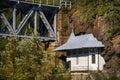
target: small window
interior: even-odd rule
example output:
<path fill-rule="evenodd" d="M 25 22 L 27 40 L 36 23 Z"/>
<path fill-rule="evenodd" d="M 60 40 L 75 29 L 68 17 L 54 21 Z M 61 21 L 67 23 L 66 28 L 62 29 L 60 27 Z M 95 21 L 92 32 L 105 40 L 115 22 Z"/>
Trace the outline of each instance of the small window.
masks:
<path fill-rule="evenodd" d="M 96 58 L 95 59 L 95 54 L 92 54 L 92 64 L 95 64 Z"/>
<path fill-rule="evenodd" d="M 98 50 L 96 48 L 92 48 L 91 47 L 90 52 L 96 52 Z"/>

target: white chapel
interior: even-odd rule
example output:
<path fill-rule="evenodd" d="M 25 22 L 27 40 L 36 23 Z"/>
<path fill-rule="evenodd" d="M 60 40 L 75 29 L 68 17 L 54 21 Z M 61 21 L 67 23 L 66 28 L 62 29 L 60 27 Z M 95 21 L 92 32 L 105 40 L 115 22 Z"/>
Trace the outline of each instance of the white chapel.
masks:
<path fill-rule="evenodd" d="M 88 34 L 77 36 L 76 37 L 73 31 L 72 31 L 70 36 L 67 42 L 64 44 L 56 48 L 55 51 L 66 51 L 67 53 L 66 61 L 69 62 L 70 62 L 70 70 L 73 71 L 92 71 L 99 70 L 103 70 L 103 65 L 104 67 L 105 62 L 103 58 L 100 54 L 101 54 L 101 48 L 105 47 L 104 46 L 101 41 L 99 41 L 92 35 L 94 34 Z"/>

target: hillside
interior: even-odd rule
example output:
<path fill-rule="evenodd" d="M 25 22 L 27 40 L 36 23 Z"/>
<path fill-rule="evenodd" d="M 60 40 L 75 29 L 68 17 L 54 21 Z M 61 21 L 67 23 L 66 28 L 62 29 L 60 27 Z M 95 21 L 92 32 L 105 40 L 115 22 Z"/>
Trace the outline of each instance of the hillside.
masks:
<path fill-rule="evenodd" d="M 72 7 L 71 9 L 67 8 L 63 8 L 59 11 L 58 18 L 58 46 L 66 42 L 73 28 L 75 29 L 75 35 L 87 34 L 88 33 L 93 33 L 93 34 L 98 40 L 102 41 L 105 46 L 105 47 L 102 53 L 101 54 L 106 62 L 106 63 L 104 66 L 104 73 L 106 77 L 115 76 L 120 74 L 119 71 L 120 73 L 120 0 L 70 0 L 72 3 Z M 13 67 L 13 72 L 12 76 L 11 73 L 6 75 L 2 74 L 2 76 L 4 75 L 5 77 L 9 75 L 13 77 L 17 77 L 13 74 L 16 73 L 14 70 L 18 62 L 15 63 L 16 65 L 14 65 L 14 59 L 13 60 L 10 58 L 8 53 L 10 53 L 12 49 L 13 49 L 12 53 L 10 56 L 12 56 L 12 54 L 15 54 L 14 50 L 15 46 L 18 46 L 18 50 L 18 52 L 22 54 L 23 52 L 26 53 L 29 51 L 30 55 L 35 55 L 30 53 L 40 53 L 40 54 L 37 55 L 41 55 L 41 47 L 37 50 L 36 46 L 33 45 L 38 45 L 38 43 L 33 41 L 33 44 L 29 43 L 29 45 L 25 42 L 27 42 L 27 40 L 23 41 L 24 43 L 20 42 L 23 44 L 26 43 L 25 46 L 27 46 L 28 49 L 22 47 L 22 45 L 17 45 L 13 45 L 14 42 L 10 43 L 12 44 L 6 47 L 10 48 L 9 52 L 4 55 L 0 55 L 1 59 L 3 56 L 3 59 L 0 60 L 1 61 L 0 64 L 2 64 L 3 66 L 8 66 L 7 69 L 6 68 L 2 67 L 3 71 L 0 72 L 7 72 L 9 71 L 6 71 L 10 69 L 7 62 L 4 65 L 3 65 L 4 61 L 4 60 L 7 61 L 6 58 L 11 59 L 12 65 L 11 70 Z M 53 65 L 50 68 L 51 64 L 47 64 L 52 62 L 48 62 L 54 57 L 57 57 L 55 56 L 51 57 L 51 58 L 49 61 L 48 56 L 47 58 L 45 54 L 42 59 L 47 59 L 48 63 L 47 61 L 45 65 L 44 63 L 43 66 L 43 71 L 45 70 L 46 74 L 48 75 L 47 78 L 52 77 L 51 79 L 53 80 L 54 77 L 53 74 L 59 73 L 59 68 L 57 68 L 58 72 L 56 70 Z M 2 54 L 8 50 L 4 51 L 1 51 L 8 48 L 5 48 L 6 43 L 9 42 L 8 40 L 0 39 L 0 54 Z M 33 69 L 33 71 L 37 70 L 34 67 L 29 69 L 29 66 L 27 66 L 29 74 L 27 74 L 24 76 L 28 77 L 30 76 L 25 76 L 33 73 L 32 69 Z M 54 45 L 51 46 L 49 42 L 47 43 L 46 43 L 45 47 L 49 48 L 48 50 L 53 50 L 53 47 Z M 21 74 L 25 72 L 22 69 L 26 69 L 23 67 L 19 72 L 21 72 L 16 75 L 21 76 L 24 78 Z M 0 8 L 2 5 L 1 4 L 4 4 L 3 0 L 0 1 Z M 41 73 L 39 74 L 44 75 L 41 77 L 45 78 L 44 74 L 41 69 Z M 55 4 L 58 3 L 59 0 L 55 0 Z M 44 68 L 44 67 L 48 70 L 48 74 L 46 71 Z M 19 57 L 18 54 L 17 56 L 13 56 L 13 59 L 14 57 Z M 19 22 L 20 21 L 20 17 L 17 21 Z M 31 46 L 33 46 L 31 51 L 30 45 Z M 24 66 L 28 65 L 27 63 L 26 62 Z M 12 15 L 7 15 L 7 17 L 11 16 Z M 23 48 L 22 52 L 20 51 L 19 51 Z M 36 52 L 34 51 L 35 49 L 33 48 L 36 48 Z M 35 75 L 32 75 L 30 77 L 32 76 L 35 77 Z M 37 58 L 35 57 L 39 58 L 39 56 L 34 57 Z M 11 47 L 11 45 L 14 47 L 14 48 Z M 26 58 L 27 60 L 27 55 L 26 56 L 25 60 Z M 36 2 L 38 1 L 40 0 L 36 0 Z M 46 3 L 44 1 L 42 0 L 44 2 L 42 3 Z M 22 55 L 23 57 L 24 59 L 24 55 Z M 56 60 L 55 64 L 56 66 L 56 62 L 57 62 Z M 18 68 L 20 68 L 19 66 L 18 64 Z M 7 11 L 6 14 L 8 14 Z M 17 42 L 17 43 L 21 44 L 18 42 Z M 21 62 L 20 62 L 21 64 L 23 63 Z M 31 61 L 30 64 L 28 64 L 31 65 Z M 35 65 L 37 65 L 36 62 Z M 36 72 L 38 71 L 34 72 L 36 74 Z M 20 50 L 19 47 L 19 46 L 20 46 Z M 45 48 L 43 51 L 44 52 Z M 1 9 L 0 11 L 1 13 Z M 1 73 L 0 74 L 1 77 Z"/>
<path fill-rule="evenodd" d="M 106 62 L 106 63 L 104 66 L 106 76 L 111 76 L 119 74 L 118 71 L 120 71 L 120 1 L 118 0 L 96 0 L 98 1 L 90 0 L 80 0 L 82 1 L 76 0 L 72 0 L 72 9 L 67 9 L 63 8 L 59 13 L 59 21 L 60 19 L 62 24 L 59 23 L 59 29 L 60 35 L 59 40 L 59 45 L 65 43 L 67 39 L 70 34 L 72 28 L 74 27 L 75 29 L 75 34 L 78 35 L 88 33 L 93 33 L 96 38 L 97 36 L 97 39 L 102 41 L 104 43 L 105 47 L 105 48 L 101 55 L 103 56 Z"/>

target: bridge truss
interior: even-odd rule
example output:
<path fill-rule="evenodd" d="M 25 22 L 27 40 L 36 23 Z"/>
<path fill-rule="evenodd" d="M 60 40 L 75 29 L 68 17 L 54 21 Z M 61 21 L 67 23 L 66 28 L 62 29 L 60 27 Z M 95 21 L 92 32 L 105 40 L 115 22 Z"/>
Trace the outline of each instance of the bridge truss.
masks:
<path fill-rule="evenodd" d="M 40 3 L 35 3 L 34 0 L 32 1 L 34 2 L 19 0 L 8 0 L 5 5 L 3 5 L 2 9 L 0 11 L 0 37 L 19 36 L 17 37 L 31 38 L 31 35 L 34 35 L 34 37 L 40 39 L 42 41 L 55 41 L 57 38 L 56 34 L 57 26 L 57 12 L 60 10 L 61 6 L 62 5 L 55 5 L 54 0 L 49 4 L 49 2 L 46 2 L 46 4 L 42 4 L 40 0 Z M 61 2 L 61 0 L 60 0 L 60 4 Z M 45 0 L 47 1 L 49 0 Z"/>

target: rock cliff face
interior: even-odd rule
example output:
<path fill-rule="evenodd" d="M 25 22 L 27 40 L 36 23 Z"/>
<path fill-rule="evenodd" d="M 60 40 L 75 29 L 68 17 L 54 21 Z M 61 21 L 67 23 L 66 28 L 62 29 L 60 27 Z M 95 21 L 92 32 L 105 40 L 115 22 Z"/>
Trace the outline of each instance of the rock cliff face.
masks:
<path fill-rule="evenodd" d="M 62 37 L 59 37 L 59 45 L 65 42 L 66 42 L 67 39 L 73 27 L 75 28 L 75 34 L 78 35 L 88 33 L 93 33 L 96 38 L 101 41 L 102 41 L 105 46 L 104 50 L 101 54 L 104 58 L 104 60 L 106 61 L 106 65 L 105 63 L 104 68 L 106 76 L 113 76 L 119 74 L 120 74 L 118 71 L 120 71 L 120 33 L 119 31 L 117 35 L 113 35 L 115 36 L 113 38 L 109 38 L 105 37 L 107 36 L 106 30 L 111 26 L 108 24 L 107 25 L 107 21 L 103 19 L 103 18 L 99 16 L 98 18 L 97 16 L 93 27 L 90 27 L 82 23 L 82 22 L 79 17 L 76 17 L 76 15 L 77 11 L 73 11 L 73 14 L 70 16 L 67 15 L 69 14 L 65 14 L 59 13 L 62 14 L 62 19 L 61 19 L 63 24 L 60 27 L 59 25 L 60 30 L 59 35 L 60 36 Z"/>
<path fill-rule="evenodd" d="M 118 35 L 113 38 L 111 39 L 113 40 L 107 40 L 104 42 L 105 46 L 105 49 L 102 54 L 106 62 L 105 67 L 106 73 L 110 76 L 116 75 L 120 74 L 120 35 Z"/>

